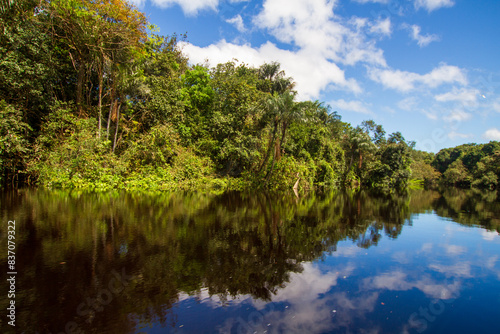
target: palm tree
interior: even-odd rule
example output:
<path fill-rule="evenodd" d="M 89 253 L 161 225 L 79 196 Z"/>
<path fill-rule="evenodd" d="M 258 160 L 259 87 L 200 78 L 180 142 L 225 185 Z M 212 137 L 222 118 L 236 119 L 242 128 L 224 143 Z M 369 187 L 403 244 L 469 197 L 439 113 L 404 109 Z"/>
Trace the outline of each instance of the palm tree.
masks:
<path fill-rule="evenodd" d="M 283 94 L 286 90 L 290 90 L 293 88 L 294 84 L 291 77 L 285 77 L 285 72 L 282 70 L 280 70 L 280 64 L 277 62 L 273 62 L 271 63 L 266 63 L 261 66 L 258 71 L 258 78 L 263 81 L 259 86 L 262 91 L 269 92 L 272 96 L 274 93 Z"/>
<path fill-rule="evenodd" d="M 358 126 L 357 128 L 353 129 L 349 129 L 344 137 L 346 148 L 346 153 L 350 155 L 350 162 L 344 177 L 345 179 L 351 170 L 354 160 L 357 156 L 358 160 L 358 169 L 361 170 L 363 161 L 363 158 L 365 154 L 375 149 L 376 147 L 367 132 L 363 131 L 363 129 Z"/>
<path fill-rule="evenodd" d="M 274 146 L 274 152 L 271 167 L 266 176 L 266 185 L 272 175 L 275 163 L 281 159 L 282 147 L 286 138 L 287 129 L 291 123 L 300 119 L 304 112 L 304 106 L 300 103 L 296 103 L 294 100 L 297 93 L 287 90 L 281 95 L 275 93 L 270 97 L 267 103 L 267 108 L 273 122 L 273 130 L 270 139 L 267 152 L 264 160 L 259 169 L 259 173 L 267 163 L 271 152 Z M 282 132 L 280 138 L 278 138 L 278 131 Z"/>

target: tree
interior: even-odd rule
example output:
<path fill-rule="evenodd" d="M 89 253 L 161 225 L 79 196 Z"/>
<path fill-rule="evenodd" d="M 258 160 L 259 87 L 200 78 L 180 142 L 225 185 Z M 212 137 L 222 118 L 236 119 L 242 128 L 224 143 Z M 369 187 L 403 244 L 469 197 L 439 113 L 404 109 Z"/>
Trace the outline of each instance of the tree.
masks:
<path fill-rule="evenodd" d="M 257 88 L 272 95 L 275 93 L 281 94 L 285 93 L 285 91 L 293 89 L 294 84 L 292 77 L 286 77 L 284 71 L 280 69 L 281 65 L 277 62 L 273 62 L 271 63 L 266 63 L 261 66 L 258 71 L 258 74 L 260 81 L 257 86 Z"/>
<path fill-rule="evenodd" d="M 266 176 L 266 183 L 268 183 L 272 175 L 275 163 L 281 159 L 282 153 L 282 147 L 285 141 L 287 130 L 290 124 L 295 121 L 300 120 L 305 109 L 303 104 L 294 102 L 296 94 L 297 93 L 287 90 L 282 94 L 275 93 L 269 97 L 267 105 L 268 115 L 272 123 L 272 129 L 267 150 L 266 155 L 261 165 L 260 169 L 266 165 L 270 155 L 273 151 L 271 166 Z M 280 137 L 278 134 L 280 131 Z"/>
<path fill-rule="evenodd" d="M 369 121 L 363 121 L 361 125 L 361 127 L 366 133 L 370 135 L 371 133 L 371 138 L 372 142 L 378 146 L 380 146 L 386 142 L 385 135 L 386 133 L 382 126 L 377 124 L 372 120 L 367 120 Z"/>
<path fill-rule="evenodd" d="M 12 106 L 7 104 L 4 100 L 0 100 L 0 183 L 12 176 L 12 184 L 14 181 L 14 177 L 25 171 L 30 150 L 29 143 L 27 139 L 31 127 L 22 120 L 22 113 Z"/>
<path fill-rule="evenodd" d="M 51 19 L 48 29 L 53 35 L 66 43 L 69 50 L 69 56 L 77 73 L 76 104 L 79 115 L 82 115 L 84 103 L 83 98 L 86 76 L 95 69 L 98 79 L 97 87 L 98 91 L 97 101 L 98 121 L 98 137 L 100 137 L 102 129 L 102 114 L 103 96 L 105 89 L 105 78 L 108 78 L 108 85 L 106 94 L 110 97 L 110 112 L 120 109 L 112 107 L 118 102 L 116 96 L 121 76 L 117 74 L 124 70 L 119 68 L 129 66 L 133 63 L 134 58 L 141 53 L 142 42 L 146 39 L 146 20 L 144 15 L 127 2 L 122 0 L 103 0 L 99 1 L 73 0 L 45 0 L 44 5 Z"/>
<path fill-rule="evenodd" d="M 415 144 L 414 142 L 407 142 L 399 131 L 388 136 L 387 143 L 381 146 L 377 153 L 377 161 L 372 171 L 369 179 L 374 187 L 387 191 L 391 191 L 395 189 L 404 189 L 408 184 L 411 175 L 411 171 L 410 167 L 412 163 L 411 152 Z"/>
<path fill-rule="evenodd" d="M 223 175 L 239 176 L 244 172 L 248 173 L 254 169 L 258 163 L 261 156 L 259 149 L 261 145 L 261 139 L 265 125 L 264 119 L 264 106 L 267 95 L 256 88 L 257 76 L 256 70 L 244 64 L 237 64 L 233 62 L 217 65 L 211 72 L 211 86 L 215 94 L 212 112 L 207 120 L 209 137 L 203 138 L 198 144 L 200 149 L 210 153 Z"/>
<path fill-rule="evenodd" d="M 350 128 L 346 129 L 346 133 L 344 134 L 343 141 L 345 150 L 345 154 L 347 155 L 349 160 L 349 164 L 345 170 L 344 175 L 344 182 L 351 182 L 349 175 L 352 169 L 354 161 L 357 160 L 358 173 L 358 177 L 359 177 L 363 164 L 363 158 L 366 153 L 371 152 L 377 148 L 372 142 L 370 137 L 368 133 L 358 126 L 354 129 Z"/>

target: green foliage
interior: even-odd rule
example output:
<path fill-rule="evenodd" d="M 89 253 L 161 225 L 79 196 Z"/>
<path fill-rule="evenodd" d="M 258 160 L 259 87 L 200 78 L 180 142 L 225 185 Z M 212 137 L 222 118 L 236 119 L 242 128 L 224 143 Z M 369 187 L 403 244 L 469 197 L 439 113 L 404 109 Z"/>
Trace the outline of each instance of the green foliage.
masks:
<path fill-rule="evenodd" d="M 411 155 L 412 143 L 408 144 L 400 133 L 397 132 L 390 135 L 386 143 L 381 146 L 377 153 L 378 158 L 372 171 L 371 174 L 370 180 L 375 188 L 382 189 L 386 191 L 399 190 L 406 188 L 410 179 L 411 173 L 410 167 L 412 162 Z"/>
<path fill-rule="evenodd" d="M 387 191 L 406 187 L 411 178 L 428 183 L 441 179 L 450 185 L 498 188 L 500 152 L 500 143 L 494 142 L 483 145 L 470 144 L 443 150 L 436 155 L 418 151 L 397 132 L 387 136 L 382 126 L 369 119 L 356 128 L 341 121 L 340 116 L 318 101 L 296 101 L 293 78 L 288 77 L 276 61 L 256 68 L 234 61 L 209 68 L 197 65 L 191 67 L 179 47 L 177 35 L 161 36 L 156 28 L 148 23 L 145 16 L 124 0 L 102 1 L 68 0 L 21 0 L 0 12 L 0 98 L 2 111 L 0 129 L 0 175 L 4 178 L 16 176 L 26 180 L 35 179 L 43 186 L 92 190 L 121 189 L 142 189 L 159 190 L 205 188 L 215 190 L 249 188 L 287 189 L 298 183 L 299 188 L 373 187 Z"/>
<path fill-rule="evenodd" d="M 423 181 L 427 183 L 433 183 L 439 180 L 441 174 L 433 167 L 429 164 L 422 160 L 414 160 L 411 165 L 411 171 L 412 171 L 411 175 L 412 179 L 419 180 Z"/>
<path fill-rule="evenodd" d="M 274 168 L 274 172 L 268 184 L 268 188 L 272 190 L 282 190 L 291 189 L 294 185 L 298 178 L 300 178 L 299 185 L 301 181 L 301 187 L 305 188 L 309 188 L 310 184 L 309 182 L 314 174 L 314 171 L 311 170 L 311 167 L 304 163 L 299 162 L 292 157 L 285 156 L 279 161 L 275 164 Z"/>
<path fill-rule="evenodd" d="M 97 122 L 91 118 L 79 118 L 74 115 L 74 107 L 62 104 L 55 107 L 52 113 L 48 117 L 35 144 L 34 154 L 38 157 L 30 163 L 30 171 L 38 176 L 39 182 L 43 186 L 59 188 L 82 188 L 90 190 L 98 189 L 103 190 L 116 188 L 121 179 L 116 174 L 123 167 L 109 150 L 110 142 L 97 139 Z"/>
<path fill-rule="evenodd" d="M 498 187 L 498 181 L 500 177 L 500 143 L 493 141 L 486 144 L 466 144 L 453 148 L 441 150 L 436 156 L 431 165 L 443 171 L 443 183 L 467 188 L 471 186 L 476 187 L 493 189 Z"/>
<path fill-rule="evenodd" d="M 23 121 L 21 112 L 12 106 L 7 104 L 3 99 L 0 102 L 0 182 L 12 175 L 13 177 L 18 173 L 25 171 L 25 167 L 30 153 L 30 145 L 27 138 L 31 128 Z"/>
<path fill-rule="evenodd" d="M 179 137 L 173 126 L 166 124 L 161 124 L 152 128 L 147 132 L 140 135 L 138 139 L 130 143 L 126 151 L 123 153 L 122 158 L 128 165 L 129 169 L 134 170 L 138 167 L 141 166 L 164 167 L 172 164 L 174 159 L 177 154 L 179 143 Z"/>

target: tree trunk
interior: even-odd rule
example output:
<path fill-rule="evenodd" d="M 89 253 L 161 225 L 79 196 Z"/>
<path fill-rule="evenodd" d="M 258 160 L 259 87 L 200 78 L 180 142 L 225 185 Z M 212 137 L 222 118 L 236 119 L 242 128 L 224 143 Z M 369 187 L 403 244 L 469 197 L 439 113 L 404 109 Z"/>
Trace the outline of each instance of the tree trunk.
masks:
<path fill-rule="evenodd" d="M 80 63 L 78 69 L 77 86 L 76 97 L 76 101 L 78 114 L 81 118 L 83 108 L 82 104 L 83 94 L 83 86 L 85 71 L 85 67 L 83 63 L 80 59 Z"/>
<path fill-rule="evenodd" d="M 99 86 L 98 107 L 98 138 L 101 138 L 102 124 L 102 105 L 103 77 L 103 62 L 102 57 L 99 61 L 98 69 L 99 81 Z"/>
<path fill-rule="evenodd" d="M 117 109 L 117 116 L 115 132 L 114 138 L 113 149 L 112 151 L 114 154 L 115 150 L 117 141 L 117 137 L 119 126 L 120 113 L 121 103 L 119 103 Z"/>
<path fill-rule="evenodd" d="M 108 116 L 108 119 L 106 133 L 106 140 L 108 140 L 109 136 L 110 126 L 112 115 L 115 111 L 118 103 L 117 99 L 115 102 L 116 89 L 115 85 L 116 86 L 114 78 L 114 74 L 112 70 L 111 71 L 111 78 L 112 84 L 111 84 L 110 109 Z"/>
<path fill-rule="evenodd" d="M 287 122 L 283 122 L 282 125 L 282 135 L 278 146 L 277 159 L 279 162 L 281 158 L 282 148 L 284 143 L 287 126 Z"/>
<path fill-rule="evenodd" d="M 274 152 L 273 157 L 271 168 L 268 172 L 266 176 L 265 185 L 267 185 L 273 173 L 274 168 L 276 160 L 278 145 L 279 142 L 277 138 L 274 146 L 275 148 Z"/>
<path fill-rule="evenodd" d="M 110 108 L 108 116 L 107 126 L 106 131 L 106 140 L 110 139 L 109 138 L 109 135 L 111 119 L 113 111 L 117 101 L 115 101 L 112 99 L 110 104 Z"/>
<path fill-rule="evenodd" d="M 264 159 L 262 163 L 257 172 L 257 174 L 261 172 L 265 165 L 266 165 L 273 147 L 274 146 L 273 144 L 275 140 L 276 133 L 277 131 L 278 125 L 277 121 L 275 121 L 274 126 L 274 128 L 271 136 L 270 137 L 269 143 L 265 158 Z"/>

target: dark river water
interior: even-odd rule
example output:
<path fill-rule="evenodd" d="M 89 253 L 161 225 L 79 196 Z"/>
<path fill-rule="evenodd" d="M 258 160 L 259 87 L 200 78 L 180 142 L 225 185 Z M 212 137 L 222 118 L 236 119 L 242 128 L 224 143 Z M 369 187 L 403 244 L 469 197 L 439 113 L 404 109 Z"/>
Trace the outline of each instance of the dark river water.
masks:
<path fill-rule="evenodd" d="M 23 190 L 5 192 L 0 195 L 0 314 L 1 333 L 390 333 L 500 333 L 500 199 L 497 193 L 448 189 L 443 191 L 417 190 L 401 195 L 374 195 L 364 192 L 309 193 L 297 197 L 293 194 L 229 193 L 218 195 L 177 193 L 153 195 L 117 193 L 93 194 L 59 191 Z M 15 262 L 8 262 L 8 221 L 15 221 Z M 15 304 L 15 327 L 10 325 L 9 309 L 13 300 Z M 15 269 L 15 287 L 8 281 Z"/>

